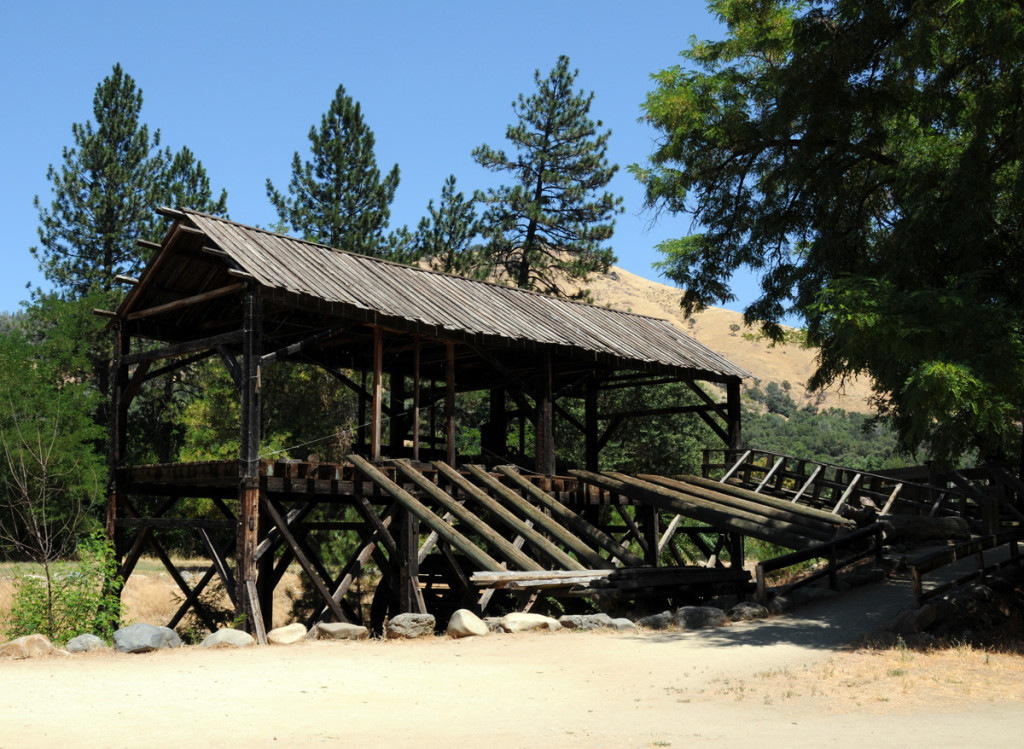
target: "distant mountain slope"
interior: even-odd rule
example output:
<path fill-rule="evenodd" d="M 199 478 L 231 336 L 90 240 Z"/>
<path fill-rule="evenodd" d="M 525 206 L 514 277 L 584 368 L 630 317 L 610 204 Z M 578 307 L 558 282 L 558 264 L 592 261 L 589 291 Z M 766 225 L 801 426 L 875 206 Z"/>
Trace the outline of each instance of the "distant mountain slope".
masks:
<path fill-rule="evenodd" d="M 668 320 L 703 344 L 751 372 L 762 383 L 788 381 L 792 387 L 790 395 L 800 407 L 813 402 L 819 409 L 834 407 L 867 414 L 872 411 L 867 402 L 870 392 L 870 383 L 864 379 L 847 384 L 841 393 L 833 388 L 820 394 L 806 391 L 806 384 L 814 369 L 817 350 L 793 345 L 778 345 L 772 348 L 766 341 L 752 339 L 752 330 L 743 328 L 742 313 L 714 307 L 695 315 L 692 325 L 679 308 L 680 289 L 651 281 L 614 266 L 608 274 L 593 277 L 587 285 L 593 295 L 595 304 Z M 741 327 L 735 331 L 730 328 L 733 324 Z"/>

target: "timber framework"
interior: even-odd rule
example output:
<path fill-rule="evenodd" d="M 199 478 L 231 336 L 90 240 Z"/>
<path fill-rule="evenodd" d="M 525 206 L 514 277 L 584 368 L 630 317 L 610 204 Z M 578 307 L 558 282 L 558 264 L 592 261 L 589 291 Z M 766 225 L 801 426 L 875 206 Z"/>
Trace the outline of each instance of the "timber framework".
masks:
<path fill-rule="evenodd" d="M 625 420 L 681 412 L 707 423 L 729 452 L 740 449 L 740 383 L 750 374 L 663 321 L 360 256 L 188 210 L 160 210 L 174 222 L 144 270 L 110 320 L 114 336 L 108 525 L 126 578 L 143 552 L 157 554 L 182 590 L 183 602 L 172 626 L 190 610 L 209 626 L 214 624 L 202 601 L 205 588 L 217 579 L 260 639 L 272 617 L 273 590 L 290 564 L 299 563 L 315 595 L 312 617 L 361 622 L 365 614 L 345 598 L 365 565 L 375 563 L 383 574 L 373 616 L 467 605 L 482 610 L 499 586 L 482 587 L 472 575 L 518 572 L 522 580 L 556 580 L 593 581 L 616 590 L 677 589 L 680 584 L 739 584 L 740 570 L 679 568 L 657 571 L 659 557 L 674 533 L 697 533 L 678 522 L 662 526 L 678 486 L 638 487 L 635 477 L 597 474 L 601 452 Z M 132 401 L 145 385 L 206 359 L 222 364 L 238 391 L 238 459 L 139 466 L 129 453 L 128 416 Z M 319 367 L 356 396 L 361 427 L 345 461 L 285 460 L 261 452 L 264 369 L 283 360 Z M 779 522 L 791 529 L 743 521 L 717 525 L 713 554 L 725 547 L 741 554 L 743 534 L 788 538 L 793 549 L 833 534 L 843 523 L 796 511 Z M 598 394 L 611 389 L 662 385 L 681 382 L 693 396 L 684 403 L 602 413 Z M 169 532 L 194 534 L 210 558 L 207 573 L 191 584 L 175 570 L 162 537 Z M 457 395 L 471 392 L 486 395 L 479 455 L 461 455 L 457 449 Z M 343 533 L 358 540 L 330 564 L 321 553 L 323 536 Z M 577 465 L 567 463 L 554 437 L 569 430 L 582 448 Z M 608 521 L 610 506 L 633 508 Z M 508 437 L 517 423 L 519 443 Z M 633 540 L 643 553 L 627 550 Z"/>

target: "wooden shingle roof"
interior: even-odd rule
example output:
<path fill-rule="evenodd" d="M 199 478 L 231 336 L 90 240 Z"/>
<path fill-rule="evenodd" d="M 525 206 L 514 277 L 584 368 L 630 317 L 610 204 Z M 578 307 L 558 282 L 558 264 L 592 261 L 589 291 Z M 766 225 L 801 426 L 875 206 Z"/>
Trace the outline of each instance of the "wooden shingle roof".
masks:
<path fill-rule="evenodd" d="M 383 325 L 391 329 L 505 349 L 550 349 L 560 356 L 579 357 L 625 369 L 685 372 L 700 379 L 722 382 L 751 377 L 749 373 L 685 334 L 667 321 L 556 298 L 501 285 L 457 277 L 330 248 L 190 210 L 175 212 L 177 222 L 143 276 L 140 285 L 131 291 L 118 312 L 119 317 L 173 300 L 171 277 L 177 279 L 180 294 L 199 294 L 245 277 L 257 283 L 273 305 L 356 322 Z M 208 271 L 199 274 L 179 265 L 199 255 Z M 225 266 L 218 281 L 209 264 L 216 260 Z M 160 254 L 177 252 L 176 258 L 161 261 Z M 188 253 L 178 245 L 188 240 Z M 196 326 L 182 318 L 175 322 Z"/>

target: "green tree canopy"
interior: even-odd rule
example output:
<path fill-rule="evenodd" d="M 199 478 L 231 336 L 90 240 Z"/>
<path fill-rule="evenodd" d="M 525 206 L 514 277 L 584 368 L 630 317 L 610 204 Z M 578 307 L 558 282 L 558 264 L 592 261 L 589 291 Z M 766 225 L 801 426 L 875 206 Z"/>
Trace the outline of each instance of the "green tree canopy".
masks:
<path fill-rule="evenodd" d="M 435 268 L 443 272 L 472 277 L 477 269 L 477 258 L 472 243 L 479 230 L 474 197 L 466 198 L 462 192 L 456 192 L 456 180 L 454 175 L 450 175 L 443 186 L 439 205 L 435 208 L 433 200 L 429 201 L 426 215 L 419 223 L 415 237 L 415 242 L 419 256 L 430 258 Z"/>
<path fill-rule="evenodd" d="M 611 248 L 602 245 L 613 235 L 614 215 L 621 212 L 621 199 L 604 190 L 618 168 L 608 163 L 606 152 L 610 131 L 598 132 L 603 123 L 588 118 L 593 95 L 573 90 L 577 71 L 569 69 L 569 58 L 562 55 L 546 78 L 535 72 L 537 91 L 529 97 L 519 96 L 512 106 L 518 121 L 507 128 L 506 137 L 515 150 L 510 153 L 483 145 L 473 150 L 473 159 L 489 170 L 508 173 L 515 182 L 488 191 L 479 198 L 487 207 L 481 220 L 482 231 L 488 241 L 485 250 L 489 264 L 519 287 L 557 295 L 568 295 L 568 284 L 586 280 L 591 272 L 604 272 L 616 260 Z"/>
<path fill-rule="evenodd" d="M 975 447 L 983 457 L 1006 456 L 1019 448 L 1024 385 L 1021 212 L 1024 183 L 1024 114 L 1019 93 L 1024 89 L 1024 12 L 1015 1 L 918 3 L 893 0 L 829 0 L 746 2 L 719 0 L 710 7 L 729 27 L 723 42 L 693 42 L 681 65 L 659 72 L 644 107 L 648 121 L 664 135 L 647 165 L 631 167 L 645 184 L 649 206 L 692 216 L 701 233 L 663 243 L 661 271 L 685 288 L 682 306 L 691 311 L 709 303 L 732 300 L 729 279 L 742 266 L 761 274 L 761 295 L 746 308 L 747 322 L 761 321 L 769 335 L 781 335 L 779 323 L 793 312 L 806 320 L 809 343 L 822 350 L 814 386 L 861 374 L 874 378 L 877 407 L 895 423 L 905 450 L 925 445 L 934 457 L 948 461 Z"/>
<path fill-rule="evenodd" d="M 46 208 L 38 196 L 34 200 L 40 216 L 39 246 L 30 248 L 47 280 L 62 298 L 77 299 L 94 290 L 110 292 L 117 288 L 114 279 L 119 274 L 134 274 L 148 258 L 148 253 L 135 244 L 138 239 L 158 240 L 165 226 L 153 213 L 157 206 L 187 207 L 218 214 L 226 214 L 226 192 L 214 200 L 204 167 L 186 147 L 176 154 L 169 149 L 159 150 L 160 131 L 152 132 L 140 120 L 143 97 L 133 78 L 117 64 L 111 74 L 98 84 L 93 101 L 93 121 L 72 124 L 73 146 L 62 149 L 63 164 L 49 167 L 47 175 L 54 197 Z M 116 291 L 109 304 L 117 305 L 118 295 Z"/>
<path fill-rule="evenodd" d="M 308 135 L 311 159 L 304 162 L 297 151 L 294 155 L 287 197 L 275 189 L 270 179 L 266 182 L 267 195 L 282 221 L 305 239 L 356 253 L 378 256 L 389 254 L 385 233 L 390 220 L 390 206 L 399 182 L 399 169 L 397 163 L 382 180 L 374 152 L 375 139 L 372 131 L 364 121 L 360 105 L 347 95 L 343 86 L 339 86 L 327 112 L 322 116 L 319 128 L 311 127 Z"/>

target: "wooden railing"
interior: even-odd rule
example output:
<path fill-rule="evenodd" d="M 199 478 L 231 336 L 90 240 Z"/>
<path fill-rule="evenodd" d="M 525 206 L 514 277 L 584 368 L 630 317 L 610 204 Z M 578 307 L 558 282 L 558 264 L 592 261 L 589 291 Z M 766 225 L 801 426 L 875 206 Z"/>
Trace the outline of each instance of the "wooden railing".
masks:
<path fill-rule="evenodd" d="M 958 489 L 921 484 L 878 473 L 872 473 L 757 449 L 735 450 L 719 448 L 704 449 L 703 472 L 705 477 L 738 483 L 757 492 L 787 499 L 838 514 L 849 504 L 870 504 L 881 515 L 889 514 L 897 504 L 901 512 L 934 516 L 957 513 L 962 515 L 974 512 L 976 500 Z"/>
<path fill-rule="evenodd" d="M 841 569 L 869 556 L 874 556 L 877 564 L 881 562 L 881 552 L 883 540 L 883 523 L 878 522 L 812 547 L 787 554 L 758 563 L 755 569 L 755 573 L 758 602 L 765 606 L 767 599 L 767 577 L 769 573 L 784 569 L 810 560 L 819 559 L 827 560 L 826 567 L 803 577 L 785 587 L 783 591 L 788 592 L 828 576 L 830 588 L 836 589 L 838 580 L 837 573 Z M 841 552 L 850 552 L 848 556 L 840 557 Z"/>
<path fill-rule="evenodd" d="M 915 560 L 910 563 L 915 603 L 919 606 L 931 598 L 988 574 L 1010 564 L 1022 564 L 1018 541 L 1024 538 L 1024 528 L 1018 527 L 1005 530 L 995 534 L 981 537 L 930 553 Z M 924 575 L 971 556 L 976 559 L 976 566 L 974 570 L 945 583 L 924 590 Z M 1009 552 L 1007 558 L 987 564 L 984 552 L 1003 546 L 1009 544 Z"/>

